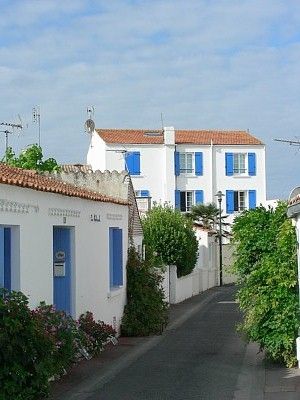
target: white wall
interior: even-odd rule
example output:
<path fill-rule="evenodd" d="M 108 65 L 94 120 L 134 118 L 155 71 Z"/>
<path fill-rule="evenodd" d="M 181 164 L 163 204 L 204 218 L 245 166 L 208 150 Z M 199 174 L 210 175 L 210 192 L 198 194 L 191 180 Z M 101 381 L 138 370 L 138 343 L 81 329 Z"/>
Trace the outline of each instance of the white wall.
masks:
<path fill-rule="evenodd" d="M 0 184 L 0 225 L 17 227 L 12 231 L 19 231 L 20 249 L 20 260 L 19 264 L 20 278 L 14 281 L 12 289 L 20 290 L 29 296 L 30 306 L 35 308 L 41 300 L 49 304 L 53 303 L 53 226 L 73 227 L 74 235 L 74 295 L 73 302 L 74 316 L 78 317 L 83 312 L 89 310 L 94 312 L 96 318 L 101 319 L 108 323 L 119 326 L 126 298 L 126 266 L 128 242 L 128 207 L 111 203 L 105 203 L 48 193 Z M 118 227 L 123 229 L 123 287 L 115 291 L 110 291 L 109 282 L 108 231 L 110 227 Z M 101 222 L 91 221 L 91 214 L 100 215 Z M 15 250 L 13 257 L 18 258 Z"/>

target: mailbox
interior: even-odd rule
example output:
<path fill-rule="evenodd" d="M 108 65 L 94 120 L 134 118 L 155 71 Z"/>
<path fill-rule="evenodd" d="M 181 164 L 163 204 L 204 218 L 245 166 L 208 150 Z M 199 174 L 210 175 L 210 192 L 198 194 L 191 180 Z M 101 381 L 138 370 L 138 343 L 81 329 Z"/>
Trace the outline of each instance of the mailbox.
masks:
<path fill-rule="evenodd" d="M 54 272 L 54 277 L 65 277 L 65 262 L 54 262 L 54 268 L 53 266 Z"/>

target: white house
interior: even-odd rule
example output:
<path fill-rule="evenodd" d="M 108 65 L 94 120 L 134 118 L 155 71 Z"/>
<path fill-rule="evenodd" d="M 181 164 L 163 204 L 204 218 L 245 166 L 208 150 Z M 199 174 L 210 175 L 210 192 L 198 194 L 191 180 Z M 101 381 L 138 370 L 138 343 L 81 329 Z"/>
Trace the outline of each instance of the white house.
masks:
<path fill-rule="evenodd" d="M 37 306 L 41 300 L 54 305 L 75 317 L 88 310 L 93 312 L 96 318 L 101 319 L 118 329 L 126 300 L 126 274 L 125 267 L 127 259 L 128 237 L 128 201 L 118 197 L 111 197 L 38 174 L 34 171 L 26 171 L 0 164 L 0 285 L 8 289 L 21 291 L 29 297 L 31 307 Z"/>
<path fill-rule="evenodd" d="M 215 194 L 219 191 L 223 192 L 225 196 L 223 207 L 227 214 L 234 214 L 242 210 L 255 207 L 256 205 L 265 203 L 266 197 L 265 158 L 265 147 L 263 143 L 246 131 L 177 130 L 172 127 L 165 127 L 162 132 L 155 131 L 124 129 L 97 129 L 92 133 L 91 140 L 87 156 L 87 163 L 91 165 L 94 170 L 125 170 L 129 171 L 137 196 L 142 197 L 151 197 L 152 201 L 167 202 L 184 212 L 190 210 L 192 205 L 200 203 L 216 202 Z"/>

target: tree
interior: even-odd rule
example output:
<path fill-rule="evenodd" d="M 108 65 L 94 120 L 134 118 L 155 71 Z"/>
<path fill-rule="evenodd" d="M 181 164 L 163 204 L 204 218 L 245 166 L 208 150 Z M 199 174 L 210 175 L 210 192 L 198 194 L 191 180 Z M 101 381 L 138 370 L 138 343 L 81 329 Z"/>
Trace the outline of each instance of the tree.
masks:
<path fill-rule="evenodd" d="M 192 219 L 195 223 L 206 229 L 213 230 L 218 230 L 219 222 L 219 208 L 213 203 L 206 204 L 198 204 L 191 207 L 191 212 L 187 213 L 187 217 Z M 222 215 L 222 209 L 221 211 L 221 218 L 222 222 L 223 234 L 227 234 L 229 233 L 225 228 L 230 225 L 223 220 L 228 217 L 226 215 Z"/>
<path fill-rule="evenodd" d="M 176 264 L 178 276 L 188 275 L 193 270 L 197 260 L 198 246 L 198 242 L 193 229 L 193 224 L 191 220 L 187 218 L 177 210 L 175 210 L 169 206 L 156 205 L 148 212 L 147 216 L 143 221 L 144 241 L 146 245 L 147 255 L 151 257 L 156 254 L 165 265 L 169 265 Z"/>
<path fill-rule="evenodd" d="M 257 342 L 273 360 L 282 361 L 289 367 L 296 363 L 295 348 L 297 333 L 300 321 L 299 317 L 297 271 L 297 241 L 294 227 L 286 215 L 286 204 L 282 203 L 274 210 L 261 207 L 247 211 L 237 217 L 233 226 L 233 235 L 236 246 L 234 272 L 238 275 L 240 288 L 238 294 L 239 305 L 244 314 L 244 318 L 240 328 L 249 340 Z"/>
<path fill-rule="evenodd" d="M 127 271 L 127 303 L 124 310 L 124 314 L 122 320 L 122 334 L 128 336 L 146 336 L 152 334 L 161 334 L 167 323 L 167 304 L 164 300 L 164 292 L 162 288 L 162 277 L 155 268 L 155 263 L 154 259 L 145 261 L 140 258 L 132 245 L 128 250 Z"/>
<path fill-rule="evenodd" d="M 57 162 L 54 158 L 50 158 L 43 160 L 42 148 L 36 144 L 34 144 L 22 150 L 18 157 L 10 146 L 6 151 L 5 155 L 2 161 L 9 165 L 20 168 L 25 169 L 30 169 L 40 171 L 47 171 L 51 172 L 61 170 Z"/>

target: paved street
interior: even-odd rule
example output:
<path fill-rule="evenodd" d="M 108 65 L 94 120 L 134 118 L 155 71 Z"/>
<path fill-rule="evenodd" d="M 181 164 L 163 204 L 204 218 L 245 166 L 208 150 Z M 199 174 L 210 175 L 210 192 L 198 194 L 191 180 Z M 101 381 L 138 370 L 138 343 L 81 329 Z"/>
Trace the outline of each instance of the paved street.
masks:
<path fill-rule="evenodd" d="M 299 369 L 287 369 L 282 366 L 266 363 L 256 344 L 246 345 L 236 333 L 235 327 L 240 317 L 237 306 L 233 301 L 234 288 L 230 286 L 219 288 L 214 288 L 170 308 L 170 322 L 167 329 L 162 336 L 142 338 L 120 338 L 119 345 L 107 348 L 100 356 L 88 361 L 83 361 L 77 365 L 65 376 L 52 387 L 50 400 L 187 400 L 191 399 L 208 400 L 300 400 L 300 376 Z"/>
<path fill-rule="evenodd" d="M 243 360 L 246 346 L 239 338 L 235 331 L 235 326 L 240 317 L 237 309 L 237 305 L 233 303 L 233 287 L 226 287 L 210 299 L 204 308 L 200 309 L 179 327 L 168 330 L 164 338 L 160 342 L 132 364 L 117 375 L 88 399 L 93 400 L 99 399 L 112 400 L 125 400 L 168 399 L 172 400 L 205 399 L 232 399 Z"/>

